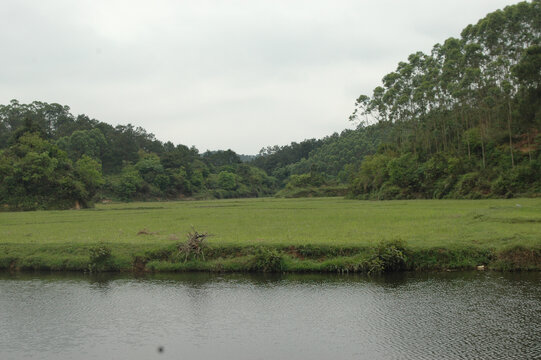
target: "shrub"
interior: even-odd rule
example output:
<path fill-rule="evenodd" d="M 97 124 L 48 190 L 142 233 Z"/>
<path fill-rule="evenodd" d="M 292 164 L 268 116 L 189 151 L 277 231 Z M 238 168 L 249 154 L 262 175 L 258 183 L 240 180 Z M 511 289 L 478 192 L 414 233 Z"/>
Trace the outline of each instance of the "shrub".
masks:
<path fill-rule="evenodd" d="M 432 190 L 431 197 L 436 199 L 440 199 L 443 198 L 449 194 L 449 193 L 453 188 L 456 182 L 456 176 L 452 175 L 445 178 L 440 179 L 433 184 Z"/>
<path fill-rule="evenodd" d="M 513 191 L 512 187 L 512 183 L 508 176 L 502 174 L 492 183 L 491 187 L 491 191 L 496 195 L 505 195 L 508 197 L 512 196 Z"/>
<path fill-rule="evenodd" d="M 90 253 L 88 269 L 91 272 L 97 272 L 106 270 L 110 264 L 111 256 L 111 249 L 104 244 L 100 244 L 96 246 L 91 248 L 90 249 Z"/>
<path fill-rule="evenodd" d="M 217 183 L 218 187 L 225 190 L 233 190 L 237 189 L 238 186 L 236 176 L 234 173 L 227 171 L 222 171 L 218 174 Z"/>
<path fill-rule="evenodd" d="M 388 179 L 389 175 L 387 167 L 388 163 L 391 161 L 392 157 L 382 154 L 375 154 L 377 155 L 366 156 L 364 160 L 361 164 L 359 175 L 353 182 L 351 190 L 354 196 L 370 192 L 377 189 Z"/>
<path fill-rule="evenodd" d="M 256 271 L 267 272 L 279 272 L 284 270 L 284 261 L 283 257 L 276 249 L 262 248 L 258 248 L 255 254 L 253 261 L 252 270 Z"/>
<path fill-rule="evenodd" d="M 380 242 L 376 248 L 375 254 L 370 260 L 367 265 L 368 273 L 378 273 L 405 270 L 407 267 L 407 257 L 406 255 L 407 249 L 405 244 L 402 240 L 398 239 L 396 240 Z"/>
<path fill-rule="evenodd" d="M 396 199 L 400 197 L 402 191 L 401 188 L 395 185 L 389 184 L 387 181 L 380 189 L 378 193 L 378 199 L 383 200 L 389 200 Z"/>
<path fill-rule="evenodd" d="M 478 172 L 472 172 L 462 175 L 457 184 L 455 189 L 457 197 L 470 198 L 474 199 L 477 198 L 482 198 L 486 194 L 490 192 L 490 186 L 485 178 Z"/>
<path fill-rule="evenodd" d="M 422 169 L 420 169 L 419 164 L 415 155 L 408 153 L 396 158 L 392 159 L 387 165 L 390 183 L 399 187 L 416 189 L 422 180 Z"/>

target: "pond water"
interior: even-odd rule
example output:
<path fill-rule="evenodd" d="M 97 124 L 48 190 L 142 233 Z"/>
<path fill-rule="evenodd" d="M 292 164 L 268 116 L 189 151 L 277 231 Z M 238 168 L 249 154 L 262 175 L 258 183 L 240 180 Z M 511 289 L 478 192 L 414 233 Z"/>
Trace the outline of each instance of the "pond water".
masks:
<path fill-rule="evenodd" d="M 88 275 L 0 274 L 0 359 L 342 359 L 528 359 L 541 358 L 541 273 L 526 273 L 459 272 L 455 273 L 406 273 L 379 277 L 312 275 L 283 275 L 277 276 L 189 274 L 130 277 L 115 275 L 92 276 Z"/>

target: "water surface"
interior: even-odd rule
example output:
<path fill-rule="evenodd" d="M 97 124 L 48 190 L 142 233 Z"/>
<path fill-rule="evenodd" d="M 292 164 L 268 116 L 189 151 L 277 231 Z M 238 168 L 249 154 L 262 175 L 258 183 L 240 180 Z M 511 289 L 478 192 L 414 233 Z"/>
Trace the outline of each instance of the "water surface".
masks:
<path fill-rule="evenodd" d="M 541 358 L 541 273 L 507 274 L 503 273 L 475 272 L 471 273 L 453 273 L 401 274 L 377 277 L 313 275 L 266 276 L 190 274 L 131 277 L 115 275 L 18 275 L 0 274 L 0 359 L 341 359 L 472 359 L 487 358 L 516 359 Z"/>

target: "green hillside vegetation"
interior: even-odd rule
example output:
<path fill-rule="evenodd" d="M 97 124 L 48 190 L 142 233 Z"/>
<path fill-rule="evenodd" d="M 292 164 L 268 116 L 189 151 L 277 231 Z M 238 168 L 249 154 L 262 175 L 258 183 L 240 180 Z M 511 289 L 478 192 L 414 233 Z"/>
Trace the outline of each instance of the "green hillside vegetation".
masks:
<path fill-rule="evenodd" d="M 415 52 L 384 78 L 369 96 L 359 95 L 350 118 L 358 127 L 322 138 L 263 148 L 257 156 L 240 155 L 231 150 L 200 152 L 197 148 L 160 141 L 141 127 L 107 124 L 83 115 L 72 115 L 68 106 L 38 102 L 23 105 L 16 100 L 0 107 L 0 211 L 0 270 L 135 271 L 265 271 L 380 272 L 402 270 L 480 269 L 541 270 L 541 0 L 532 0 L 498 10 L 464 29 L 459 38 L 450 38 L 434 46 L 430 54 Z M 72 208 L 87 208 L 80 211 L 55 211 Z M 183 199 L 200 201 L 162 201 Z"/>
<path fill-rule="evenodd" d="M 60 209 L 92 206 L 95 201 L 104 199 L 125 201 L 159 199 L 252 197 L 267 196 L 275 192 L 278 182 L 259 168 L 242 162 L 239 156 L 231 150 L 200 153 L 196 148 L 161 142 L 141 128 L 119 125 L 115 127 L 81 115 L 74 117 L 67 106 L 37 102 L 22 104 L 14 100 L 9 104 L 0 106 L 0 205 L 7 210 Z"/>
<path fill-rule="evenodd" d="M 436 44 L 429 55 L 418 51 L 397 65 L 397 69 L 383 77 L 381 86 L 375 88 L 371 97 L 362 94 L 357 100 L 351 120 L 359 123 L 356 130 L 343 132 L 321 140 L 306 156 L 295 162 L 281 161 L 292 157 L 296 147 L 283 147 L 272 152 L 263 152 L 254 163 L 287 183 L 286 176 L 319 172 L 326 180 L 350 185 L 349 197 L 369 199 L 438 198 L 473 198 L 527 196 L 541 193 L 541 20 L 541 6 L 539 1 L 520 3 L 491 13 L 474 25 L 467 26 L 459 38 L 450 38 L 441 44 Z"/>
<path fill-rule="evenodd" d="M 82 114 L 75 117 L 67 106 L 38 102 L 22 104 L 15 100 L 0 107 L 0 207 L 4 210 L 62 209 L 92 206 L 95 201 L 120 201 L 233 198 L 270 196 L 293 197 L 344 196 L 359 199 L 400 199 L 481 198 L 537 196 L 541 191 L 541 1 L 536 0 L 513 5 L 489 14 L 474 25 L 468 25 L 458 38 L 450 38 L 434 46 L 430 54 L 413 53 L 393 71 L 383 77 L 381 86 L 375 88 L 371 96 L 359 95 L 350 119 L 358 124 L 356 129 L 343 131 L 321 139 L 310 139 L 288 145 L 264 147 L 257 156 L 239 155 L 230 150 L 200 152 L 194 147 L 160 141 L 144 129 L 130 125 L 109 125 Z"/>
<path fill-rule="evenodd" d="M 359 96 L 352 118 L 371 117 L 382 123 L 392 123 L 391 142 L 380 147 L 378 153 L 366 158 L 351 186 L 351 196 L 365 198 L 479 198 L 489 196 L 508 196 L 541 192 L 541 136 L 541 2 L 521 3 L 492 13 L 474 25 L 465 28 L 460 39 L 451 38 L 434 46 L 430 55 L 418 52 L 409 56 L 407 62 L 401 62 L 396 70 L 383 78 L 383 86 L 375 88 L 372 97 Z"/>

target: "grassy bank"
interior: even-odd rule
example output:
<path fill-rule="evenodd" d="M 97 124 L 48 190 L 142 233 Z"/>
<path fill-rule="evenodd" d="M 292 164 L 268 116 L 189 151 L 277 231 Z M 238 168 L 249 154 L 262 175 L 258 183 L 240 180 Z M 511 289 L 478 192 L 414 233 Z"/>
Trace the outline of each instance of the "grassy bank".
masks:
<path fill-rule="evenodd" d="M 184 202 L 161 202 L 100 205 L 91 210 L 0 213 L 0 268 L 5 270 L 142 271 L 297 271 L 364 272 L 425 269 L 470 269 L 482 264 L 488 268 L 514 270 L 541 269 L 541 199 L 481 200 L 352 201 L 335 198 L 311 199 L 254 199 Z M 203 257 L 187 256 L 178 249 L 193 225 L 198 230 L 210 233 Z"/>

